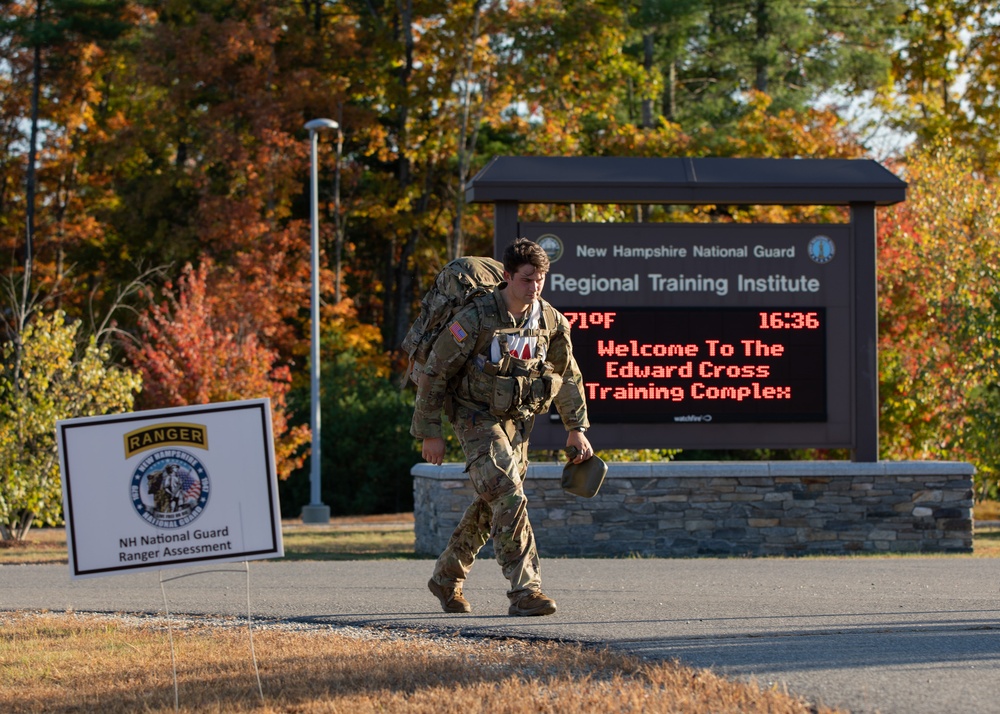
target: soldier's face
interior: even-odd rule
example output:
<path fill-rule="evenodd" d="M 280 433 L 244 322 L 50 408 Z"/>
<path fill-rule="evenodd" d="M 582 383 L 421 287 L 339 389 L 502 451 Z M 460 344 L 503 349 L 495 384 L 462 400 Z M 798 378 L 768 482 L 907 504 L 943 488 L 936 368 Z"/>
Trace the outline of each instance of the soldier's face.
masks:
<path fill-rule="evenodd" d="M 514 298 L 523 305 L 527 305 L 539 297 L 542 291 L 547 273 L 537 269 L 532 264 L 523 264 L 512 274 L 504 272 L 509 291 Z"/>

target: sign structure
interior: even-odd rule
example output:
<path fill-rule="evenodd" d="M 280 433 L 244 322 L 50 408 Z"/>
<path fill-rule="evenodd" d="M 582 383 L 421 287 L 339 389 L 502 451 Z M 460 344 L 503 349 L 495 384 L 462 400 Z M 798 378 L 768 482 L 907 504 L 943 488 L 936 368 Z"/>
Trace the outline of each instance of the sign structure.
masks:
<path fill-rule="evenodd" d="M 269 400 L 261 399 L 58 421 L 57 430 L 71 577 L 79 578 L 192 565 L 204 562 L 234 562 L 283 556 L 283 548 Z"/>
<path fill-rule="evenodd" d="M 852 310 L 850 225 L 844 224 L 587 224 L 521 223 L 521 234 L 541 244 L 552 260 L 544 295 L 572 323 L 574 353 L 583 373 L 591 421 L 603 429 L 621 424 L 614 441 L 631 446 L 667 446 L 672 435 L 689 447 L 693 440 L 711 448 L 740 448 L 744 435 L 752 435 L 754 446 L 846 446 L 850 444 L 850 383 Z M 561 444 L 566 437 L 538 425 L 532 442 Z M 670 430 L 642 428 L 670 424 Z"/>

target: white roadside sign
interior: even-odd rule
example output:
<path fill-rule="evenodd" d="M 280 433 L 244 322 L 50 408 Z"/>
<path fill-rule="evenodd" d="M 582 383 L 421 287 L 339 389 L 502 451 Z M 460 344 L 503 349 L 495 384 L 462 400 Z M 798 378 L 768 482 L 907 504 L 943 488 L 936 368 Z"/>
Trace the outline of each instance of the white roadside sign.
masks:
<path fill-rule="evenodd" d="M 58 421 L 57 431 L 71 578 L 84 578 L 147 570 L 196 565 L 203 562 L 235 562 L 284 556 L 269 399 L 260 399 Z"/>

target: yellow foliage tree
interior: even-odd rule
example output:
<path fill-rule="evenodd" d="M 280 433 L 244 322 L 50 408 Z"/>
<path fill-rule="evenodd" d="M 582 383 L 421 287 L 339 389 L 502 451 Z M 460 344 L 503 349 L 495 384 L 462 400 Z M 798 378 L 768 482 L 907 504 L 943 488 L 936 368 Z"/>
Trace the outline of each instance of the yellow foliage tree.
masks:
<path fill-rule="evenodd" d="M 63 312 L 57 311 L 47 315 L 40 315 L 2 345 L 2 363 L 0 367 L 0 536 L 6 540 L 23 540 L 32 524 L 57 525 L 62 522 L 62 499 L 55 426 L 58 420 L 131 410 L 134 395 L 141 387 L 141 378 L 136 374 L 113 363 L 110 346 L 90 337 L 82 347 L 78 339 L 80 321 L 67 323 Z"/>
<path fill-rule="evenodd" d="M 1000 450 L 996 436 L 1000 421 L 1000 246 L 996 238 L 1000 230 L 1000 190 L 993 179 L 976 171 L 974 155 L 964 147 L 944 141 L 913 154 L 906 163 L 904 175 L 909 184 L 907 200 L 886 211 L 879 230 L 880 446 L 881 458 L 910 459 L 966 459 L 976 464 L 977 496 L 997 498 L 1000 473 Z"/>

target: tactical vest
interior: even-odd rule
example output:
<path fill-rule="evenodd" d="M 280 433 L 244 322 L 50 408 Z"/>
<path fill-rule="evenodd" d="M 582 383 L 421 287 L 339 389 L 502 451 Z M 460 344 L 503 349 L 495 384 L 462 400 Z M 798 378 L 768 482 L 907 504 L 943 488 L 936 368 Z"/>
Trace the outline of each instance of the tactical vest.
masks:
<path fill-rule="evenodd" d="M 540 352 L 546 351 L 557 322 L 555 311 L 545 300 L 541 301 L 540 328 L 528 329 L 503 327 L 494 295 L 490 294 L 475 298 L 481 321 L 481 327 L 472 359 L 460 375 L 454 391 L 458 401 L 477 409 L 486 404 L 493 416 L 503 419 L 525 419 L 547 411 L 562 385 L 562 376 L 555 371 L 551 363 L 537 357 Z M 534 357 L 528 361 L 511 355 L 507 337 L 514 334 L 539 338 Z M 494 336 L 499 340 L 502 358 L 496 364 L 491 361 L 488 354 Z"/>

